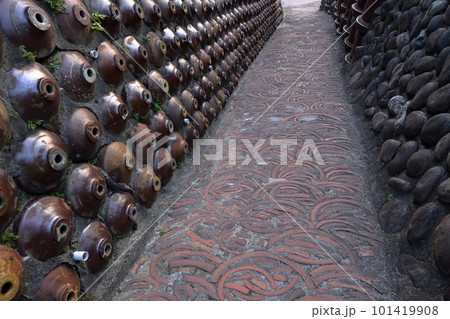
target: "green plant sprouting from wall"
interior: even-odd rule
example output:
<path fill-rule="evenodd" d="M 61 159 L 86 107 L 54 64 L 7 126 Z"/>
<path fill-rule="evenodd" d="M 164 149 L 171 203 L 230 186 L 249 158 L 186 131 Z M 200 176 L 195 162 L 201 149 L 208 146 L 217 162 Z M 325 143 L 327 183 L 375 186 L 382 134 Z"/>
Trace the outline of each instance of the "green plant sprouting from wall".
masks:
<path fill-rule="evenodd" d="M 45 1 L 55 13 L 68 13 L 68 10 L 66 5 L 64 2 L 64 0 L 45 0 Z"/>
<path fill-rule="evenodd" d="M 28 59 L 30 61 L 34 61 L 36 57 L 36 53 L 31 52 L 27 51 L 25 46 L 24 45 L 20 45 L 19 48 L 23 53 L 22 57 Z"/>
<path fill-rule="evenodd" d="M 89 27 L 93 30 L 104 31 L 104 29 L 101 24 L 101 21 L 105 19 L 107 16 L 104 14 L 100 14 L 96 12 L 95 12 L 91 14 L 91 21 L 92 19 L 91 27 Z"/>

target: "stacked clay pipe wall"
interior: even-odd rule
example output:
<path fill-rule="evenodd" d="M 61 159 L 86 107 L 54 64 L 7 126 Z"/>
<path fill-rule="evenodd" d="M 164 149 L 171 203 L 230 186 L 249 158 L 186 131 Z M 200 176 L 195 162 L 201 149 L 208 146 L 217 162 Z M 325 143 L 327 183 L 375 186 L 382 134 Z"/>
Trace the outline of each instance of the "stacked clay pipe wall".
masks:
<path fill-rule="evenodd" d="M 159 191 L 170 179 L 196 138 L 201 138 L 222 109 L 244 73 L 282 19 L 281 5 L 279 0 L 16 0 L 1 0 L 0 5 L 0 223 L 0 300 L 24 299 L 43 300 L 75 300 L 121 252 L 115 250 L 118 242 L 142 225 L 148 226 L 152 213 L 151 207 Z M 148 149 L 154 149 L 153 162 L 146 157 Z M 163 159 L 166 163 L 161 168 L 153 165 Z"/>
<path fill-rule="evenodd" d="M 378 218 L 381 228 L 393 239 L 401 253 L 397 254 L 399 277 L 406 297 L 423 298 L 450 299 L 448 286 L 450 273 L 450 117 L 450 6 L 447 0 L 388 0 L 328 1 L 324 0 L 321 7 L 331 15 L 346 52 L 345 58 L 348 82 L 355 93 L 355 100 L 364 110 L 364 116 L 368 119 L 371 131 L 378 142 L 378 162 L 381 167 L 378 173 L 387 190 L 384 195 L 384 203 L 379 206 Z"/>

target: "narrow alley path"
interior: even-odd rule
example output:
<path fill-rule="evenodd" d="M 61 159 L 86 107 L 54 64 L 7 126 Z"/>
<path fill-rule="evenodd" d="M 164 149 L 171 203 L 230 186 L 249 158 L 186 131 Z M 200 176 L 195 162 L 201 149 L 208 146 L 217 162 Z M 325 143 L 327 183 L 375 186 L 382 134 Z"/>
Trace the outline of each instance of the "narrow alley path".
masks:
<path fill-rule="evenodd" d="M 321 1 L 284 1 L 285 18 L 244 76 L 230 101 L 212 126 L 212 133 L 204 139 L 223 139 L 223 158 L 217 162 L 204 159 L 190 178 L 193 185 L 168 211 L 136 264 L 130 271 L 113 300 L 374 300 L 387 299 L 395 284 L 391 279 L 385 256 L 385 237 L 378 225 L 364 176 L 367 172 L 362 157 L 361 137 L 356 128 L 351 107 L 346 100 L 339 64 L 342 59 L 341 42 L 331 47 L 317 63 L 313 64 L 335 41 L 332 22 L 326 14 L 317 10 Z M 279 143 L 290 143 L 285 165 Z M 236 166 L 228 149 L 236 142 Z M 313 66 L 286 93 L 279 98 L 310 65 Z M 215 147 L 202 147 L 202 153 L 213 154 Z M 258 151 L 261 161 L 249 151 L 253 145 Z"/>

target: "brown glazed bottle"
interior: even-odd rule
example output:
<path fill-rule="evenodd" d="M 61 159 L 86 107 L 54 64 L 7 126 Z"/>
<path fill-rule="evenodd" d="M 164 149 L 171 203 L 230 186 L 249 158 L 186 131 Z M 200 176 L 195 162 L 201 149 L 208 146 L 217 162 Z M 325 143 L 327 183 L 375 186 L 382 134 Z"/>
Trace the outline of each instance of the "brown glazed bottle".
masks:
<path fill-rule="evenodd" d="M 211 23 L 207 20 L 206 20 L 203 24 L 206 30 L 207 38 L 207 42 L 211 42 L 214 38 L 214 29 Z"/>
<path fill-rule="evenodd" d="M 103 175 L 99 169 L 91 164 L 87 163 L 82 163 L 75 166 L 66 183 L 64 192 L 66 200 L 70 201 L 73 212 L 79 216 L 87 218 L 93 218 L 97 216 L 105 200 L 107 193 L 107 187 L 105 179 Z"/>
<path fill-rule="evenodd" d="M 89 160 L 96 154 L 101 144 L 102 130 L 95 114 L 85 108 L 77 108 L 71 116 L 66 126 L 64 133 L 65 140 L 67 141 L 67 148 L 69 156 L 74 162 L 80 162 Z"/>
<path fill-rule="evenodd" d="M 181 134 L 183 138 L 187 143 L 190 149 L 191 148 L 193 147 L 193 140 L 196 139 L 200 138 L 200 136 L 199 132 L 195 127 L 193 124 L 189 123 L 183 127 L 181 131 Z"/>
<path fill-rule="evenodd" d="M 155 0 L 156 3 L 160 6 L 161 12 L 161 17 L 163 21 L 167 24 L 173 21 L 175 13 L 176 13 L 176 8 L 174 2 L 170 0 Z"/>
<path fill-rule="evenodd" d="M 195 111 L 193 117 L 194 121 L 193 123 L 194 127 L 198 130 L 201 138 L 205 133 L 207 128 L 208 128 L 209 124 L 209 120 L 199 111 Z"/>
<path fill-rule="evenodd" d="M 161 181 L 156 175 L 153 170 L 150 166 L 145 165 L 141 168 L 136 170 L 136 173 L 133 179 L 133 188 L 137 201 L 142 205 L 146 207 L 150 207 L 156 199 L 157 194 L 161 187 Z"/>
<path fill-rule="evenodd" d="M 197 99 L 199 105 L 201 105 L 205 100 L 207 98 L 206 93 L 200 85 L 199 83 L 195 82 L 194 81 L 191 91 L 192 95 Z"/>
<path fill-rule="evenodd" d="M 143 76 L 146 72 L 148 67 L 149 55 L 147 49 L 143 46 L 132 36 L 127 36 L 124 40 L 124 47 L 128 53 L 126 56 L 127 65 L 135 77 Z"/>
<path fill-rule="evenodd" d="M 85 58 L 82 54 L 76 51 L 67 51 L 57 55 L 62 61 L 57 72 L 58 83 L 72 100 L 79 102 L 88 102 L 94 97 L 96 88 L 96 71 L 90 63 Z"/>
<path fill-rule="evenodd" d="M 122 22 L 122 16 L 121 12 L 119 8 L 116 4 L 109 0 L 91 0 L 90 5 L 92 12 L 96 12 L 107 16 L 101 21 L 101 26 L 105 29 L 107 33 L 115 39 L 117 39 L 119 35 L 120 31 L 120 27 Z"/>
<path fill-rule="evenodd" d="M 189 52 L 189 50 L 192 40 L 185 30 L 181 26 L 177 26 L 175 30 L 175 33 L 178 37 L 180 41 L 180 49 L 183 54 L 188 54 Z"/>
<path fill-rule="evenodd" d="M 171 134 L 174 130 L 174 126 L 172 122 L 163 111 L 159 110 L 153 117 L 151 121 L 150 127 L 151 131 L 155 132 L 156 140 L 160 140 L 163 136 L 167 136 Z M 156 134 L 156 132 L 158 133 L 160 134 Z"/>
<path fill-rule="evenodd" d="M 164 42 L 166 46 L 167 50 L 167 56 L 171 59 L 175 59 L 180 50 L 181 43 L 179 38 L 172 30 L 167 27 L 163 30 L 163 34 L 162 39 Z"/>
<path fill-rule="evenodd" d="M 205 53 L 210 56 L 211 62 L 211 64 L 215 64 L 218 60 L 219 58 L 217 53 L 211 45 L 207 45 L 205 48 Z"/>
<path fill-rule="evenodd" d="M 206 75 L 201 78 L 201 86 L 204 91 L 206 95 L 206 99 L 209 100 L 210 97 L 213 90 L 213 84 Z"/>
<path fill-rule="evenodd" d="M 221 111 L 223 107 L 222 103 L 216 95 L 214 95 L 210 100 L 209 102 L 211 107 L 215 110 L 216 115 Z"/>
<path fill-rule="evenodd" d="M 190 64 L 194 69 L 194 73 L 193 77 L 196 79 L 200 79 L 202 75 L 204 69 L 204 65 L 202 61 L 194 54 L 191 54 L 190 59 Z"/>
<path fill-rule="evenodd" d="M 222 107 L 224 107 L 227 101 L 228 97 L 227 93 L 222 89 L 217 92 L 217 97 L 221 103 L 222 105 Z"/>
<path fill-rule="evenodd" d="M 13 248 L 4 245 L 0 245 L 0 301 L 4 301 L 17 300 L 20 298 L 25 279 L 25 272 L 23 263 L 22 258 Z"/>
<path fill-rule="evenodd" d="M 73 221 L 72 212 L 70 208 L 63 199 L 53 196 L 39 196 L 29 201 L 23 209 L 23 211 L 15 221 L 13 229 L 15 234 L 19 237 L 17 241 L 17 249 L 23 255 L 29 255 L 38 260 L 45 261 L 62 253 L 65 248 L 71 239 L 73 231 Z"/>
<path fill-rule="evenodd" d="M 3 144 L 9 133 L 10 123 L 10 119 L 8 111 L 2 101 L 1 99 L 0 101 L 0 150 L 3 145 Z"/>
<path fill-rule="evenodd" d="M 152 99 L 151 93 L 139 80 L 135 80 L 128 83 L 124 86 L 123 93 L 123 98 L 126 102 L 126 104 L 132 109 L 132 113 L 136 113 L 144 117 L 148 115 L 151 107 Z"/>
<path fill-rule="evenodd" d="M 139 213 L 139 211 L 132 196 L 127 193 L 116 193 L 111 196 L 104 216 L 104 220 L 110 231 L 113 236 L 123 236 L 127 234 L 135 228 L 137 224 L 137 220 Z"/>
<path fill-rule="evenodd" d="M 66 12 L 61 12 L 56 14 L 56 19 L 60 29 L 61 33 L 65 39 L 71 43 L 76 44 L 85 45 L 90 41 L 91 35 L 91 20 L 90 15 L 84 3 L 80 0 L 63 0 L 67 10 Z"/>
<path fill-rule="evenodd" d="M 163 109 L 167 116 L 172 122 L 173 124 L 174 130 L 179 130 L 182 126 L 187 115 L 183 105 L 179 99 L 177 97 L 173 96 L 169 101 L 168 103 Z"/>
<path fill-rule="evenodd" d="M 183 80 L 183 76 L 179 69 L 171 62 L 167 62 L 165 66 L 165 79 L 168 81 L 169 85 L 169 89 L 172 93 L 176 93 L 177 92 L 180 85 Z"/>
<path fill-rule="evenodd" d="M 158 150 L 156 150 L 153 156 L 153 169 L 155 173 L 159 178 L 161 180 L 161 184 L 164 185 L 168 183 L 172 176 L 174 171 L 176 170 L 176 162 L 167 149 L 161 146 Z"/>
<path fill-rule="evenodd" d="M 220 78 L 214 70 L 211 70 L 208 74 L 207 76 L 210 81 L 212 84 L 212 89 L 215 93 L 218 90 L 222 83 L 222 82 Z"/>
<path fill-rule="evenodd" d="M 181 162 L 186 154 L 188 153 L 188 145 L 187 143 L 178 132 L 173 132 L 169 137 L 166 148 L 170 153 L 173 158 L 178 162 Z"/>
<path fill-rule="evenodd" d="M 141 0 L 140 2 L 142 7 L 144 11 L 144 21 L 147 26 L 151 27 L 156 29 L 159 25 L 160 21 L 162 15 L 160 6 L 157 4 L 152 0 Z"/>
<path fill-rule="evenodd" d="M 213 29 L 214 38 L 217 38 L 220 33 L 222 33 L 222 26 L 215 20 L 217 19 L 211 19 L 211 21 L 210 21 L 212 25 Z"/>
<path fill-rule="evenodd" d="M 134 0 L 118 0 L 117 3 L 122 14 L 123 22 L 127 29 L 133 33 L 138 34 L 141 29 L 143 24 L 144 14 L 144 10 L 138 2 Z"/>
<path fill-rule="evenodd" d="M 193 76 L 195 71 L 194 69 L 189 63 L 186 59 L 182 58 L 181 57 L 178 61 L 178 67 L 181 73 L 182 73 L 183 81 L 182 79 L 182 84 L 186 87 L 188 86 Z"/>
<path fill-rule="evenodd" d="M 161 74 L 158 71 L 155 70 L 151 71 L 148 77 L 148 85 L 147 83 L 148 88 L 152 94 L 153 97 L 155 102 L 163 103 L 165 101 L 166 95 L 169 91 L 169 85 L 166 79 L 165 80 Z"/>
<path fill-rule="evenodd" d="M 157 34 L 153 32 L 148 32 L 146 36 L 147 41 L 146 42 L 146 46 L 148 50 L 150 63 L 154 66 L 158 68 L 162 66 L 164 63 L 164 59 L 165 55 L 167 52 L 166 46 L 163 41 L 159 38 Z"/>
<path fill-rule="evenodd" d="M 48 121 L 58 113 L 61 102 L 60 91 L 55 79 L 45 67 L 38 63 L 33 63 L 18 69 L 14 68 L 7 74 L 5 82 L 11 104 L 25 121 L 38 119 Z"/>
<path fill-rule="evenodd" d="M 206 9 L 206 4 L 199 0 L 192 0 L 193 3 L 195 7 L 194 10 L 196 15 L 199 20 L 203 20 L 204 16 L 204 13 Z"/>
<path fill-rule="evenodd" d="M 224 52 L 223 48 L 216 42 L 213 43 L 213 48 L 215 52 L 217 55 L 217 59 L 216 63 L 217 62 L 222 59 L 223 59 L 225 53 Z"/>
<path fill-rule="evenodd" d="M 141 165 L 147 163 L 148 152 L 154 152 L 149 149 L 155 144 L 156 138 L 152 131 L 144 124 L 140 123 L 137 123 L 133 130 L 132 134 L 134 142 L 133 145 L 133 154 L 137 161 L 142 161 Z"/>
<path fill-rule="evenodd" d="M 104 148 L 101 152 L 99 158 L 99 165 L 108 175 L 111 179 L 117 183 L 126 183 L 130 180 L 133 170 L 135 166 L 135 159 L 131 152 L 124 143 L 120 142 L 113 142 Z"/>
<path fill-rule="evenodd" d="M 68 264 L 61 264 L 49 272 L 43 279 L 39 289 L 36 293 L 35 300 L 40 301 L 76 301 L 80 295 L 80 278 L 77 272 Z"/>
<path fill-rule="evenodd" d="M 27 137 L 22 144 L 20 151 L 16 153 L 15 158 L 16 164 L 21 168 L 21 174 L 16 179 L 16 181 L 22 189 L 32 194 L 44 194 L 56 188 L 65 176 L 68 166 L 68 157 L 67 150 L 63 142 L 58 136 L 51 132 L 43 130 L 39 131 Z"/>
<path fill-rule="evenodd" d="M 112 84 L 116 86 L 123 80 L 127 66 L 126 60 L 122 54 L 120 54 L 116 47 L 109 42 L 104 40 L 99 46 L 97 50 L 98 54 L 97 63 L 97 68 L 103 79 L 107 84 Z"/>
<path fill-rule="evenodd" d="M 175 17 L 176 20 L 179 24 L 183 24 L 185 20 L 186 16 L 188 12 L 189 11 L 187 5 L 182 1 L 184 0 L 173 0 L 174 3 L 176 8 Z"/>
<path fill-rule="evenodd" d="M 205 101 L 206 102 L 203 102 L 200 108 L 200 110 L 207 119 L 208 119 L 209 123 L 213 123 L 212 122 L 216 115 L 216 110 L 211 107 L 210 103 Z"/>
<path fill-rule="evenodd" d="M 191 24 L 190 23 L 187 27 L 187 33 L 191 40 L 190 46 L 193 51 L 197 51 L 199 48 L 203 40 L 203 38 L 202 36 L 195 27 Z"/>
<path fill-rule="evenodd" d="M 17 213 L 18 199 L 18 192 L 17 187 L 14 181 L 8 173 L 4 170 L 0 168 L 0 235 L 10 225 Z"/>
<path fill-rule="evenodd" d="M 183 90 L 181 93 L 181 97 L 180 99 L 187 113 L 192 116 L 196 109 L 197 110 L 198 108 L 198 103 L 197 101 L 191 93 L 191 92 L 187 90 Z"/>
<path fill-rule="evenodd" d="M 103 127 L 107 130 L 111 131 L 117 134 L 121 133 L 126 127 L 127 123 L 131 116 L 131 112 L 129 108 L 122 100 L 119 95 L 113 92 L 111 92 L 106 95 L 102 97 L 99 103 L 99 106 L 102 113 L 102 117 Z"/>
<path fill-rule="evenodd" d="M 114 249 L 112 237 L 110 232 L 106 225 L 98 221 L 93 221 L 83 230 L 79 239 L 78 243 L 80 250 L 89 252 L 89 258 L 85 263 L 88 270 L 92 273 L 96 273 L 102 270 L 108 263 L 112 257 Z"/>
<path fill-rule="evenodd" d="M 35 53 L 37 58 L 43 58 L 49 56 L 53 51 L 56 46 L 57 35 L 55 26 L 49 14 L 32 0 L 25 0 L 21 1 L 13 0 L 2 0 L 0 3 L 0 26 L 7 37 L 14 45 L 18 46 L 23 45 L 27 51 Z"/>
<path fill-rule="evenodd" d="M 197 22 L 196 27 L 198 31 L 202 36 L 201 45 L 204 47 L 208 40 L 208 35 L 207 31 L 205 27 L 201 22 Z"/>

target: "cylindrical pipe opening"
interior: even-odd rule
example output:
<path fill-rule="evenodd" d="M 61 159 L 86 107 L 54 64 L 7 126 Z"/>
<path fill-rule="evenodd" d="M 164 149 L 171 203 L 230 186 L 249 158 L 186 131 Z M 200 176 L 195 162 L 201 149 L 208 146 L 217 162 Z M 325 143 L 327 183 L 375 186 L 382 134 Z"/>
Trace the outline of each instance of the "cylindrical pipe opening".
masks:
<path fill-rule="evenodd" d="M 89 253 L 86 251 L 77 251 L 73 252 L 73 259 L 76 261 L 87 261 L 89 257 Z"/>

